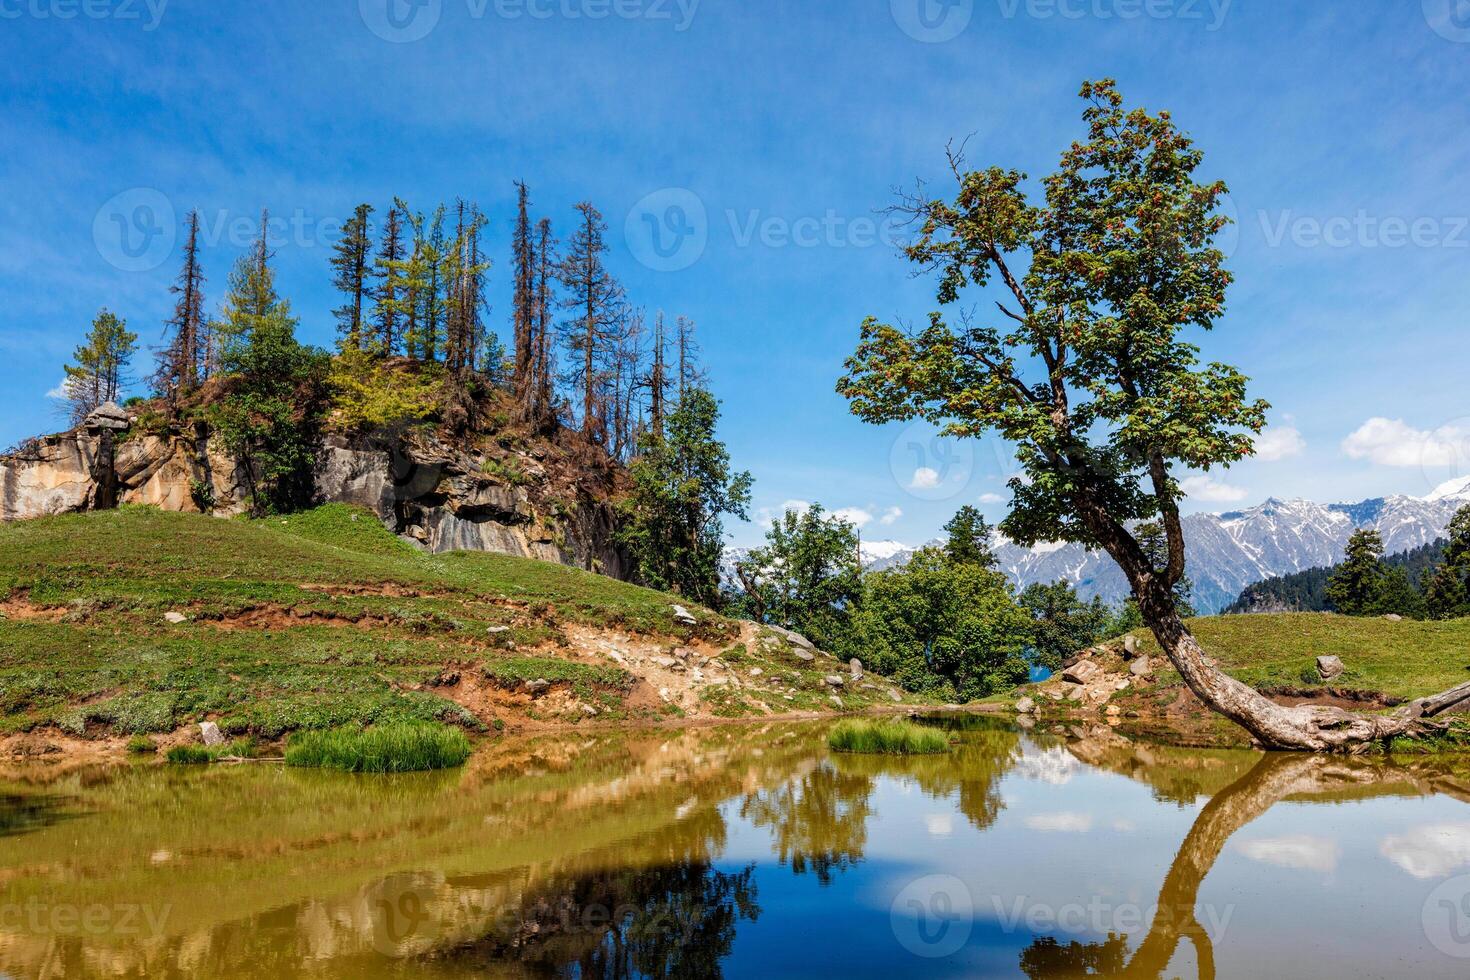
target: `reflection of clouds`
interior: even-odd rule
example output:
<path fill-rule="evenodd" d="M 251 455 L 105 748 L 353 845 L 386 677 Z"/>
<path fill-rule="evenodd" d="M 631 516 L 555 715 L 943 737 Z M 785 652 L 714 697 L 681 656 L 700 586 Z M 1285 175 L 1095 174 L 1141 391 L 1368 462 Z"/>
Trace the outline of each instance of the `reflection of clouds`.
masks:
<path fill-rule="evenodd" d="M 925 816 L 924 821 L 927 832 L 932 836 L 943 837 L 951 836 L 953 829 L 953 819 L 952 814 L 931 814 Z"/>
<path fill-rule="evenodd" d="M 1470 822 L 1421 826 L 1401 835 L 1391 835 L 1384 838 L 1380 845 L 1380 853 L 1414 877 L 1424 879 L 1446 876 L 1470 863 Z"/>
<path fill-rule="evenodd" d="M 1126 819 L 1116 819 L 1110 824 L 1113 830 L 1120 833 L 1132 833 L 1137 831 L 1137 825 L 1134 821 Z"/>
<path fill-rule="evenodd" d="M 1076 833 L 1085 833 L 1091 830 L 1093 823 L 1091 815 L 1073 812 L 1055 812 L 1034 815 L 1025 819 L 1025 826 L 1032 830 L 1043 832 Z"/>
<path fill-rule="evenodd" d="M 1330 872 L 1336 868 L 1340 855 L 1340 847 L 1334 840 L 1306 835 L 1299 835 L 1237 842 L 1236 846 L 1239 851 L 1252 860 L 1281 867 L 1324 872 Z"/>
<path fill-rule="evenodd" d="M 1055 747 L 1042 750 L 1030 745 L 1024 745 L 1022 757 L 1015 767 L 1014 772 L 1025 779 L 1043 782 L 1058 786 L 1067 785 L 1082 767 L 1080 762 L 1063 748 Z"/>

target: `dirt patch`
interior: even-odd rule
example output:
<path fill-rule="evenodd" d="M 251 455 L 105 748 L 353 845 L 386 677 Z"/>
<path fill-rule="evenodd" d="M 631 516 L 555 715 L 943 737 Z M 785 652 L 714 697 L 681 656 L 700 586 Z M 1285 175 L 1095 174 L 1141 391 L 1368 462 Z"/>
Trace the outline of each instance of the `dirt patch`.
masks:
<path fill-rule="evenodd" d="M 60 623 L 69 611 L 66 607 L 48 607 L 36 605 L 24 598 L 14 598 L 0 601 L 0 619 L 7 619 L 16 621 Z"/>
<path fill-rule="evenodd" d="M 299 586 L 302 590 L 335 597 L 347 598 L 368 596 L 398 598 L 444 598 L 441 595 L 390 582 L 374 584 L 333 585 L 325 584 L 306 583 Z"/>
<path fill-rule="evenodd" d="M 304 626 L 324 626 L 367 630 L 394 626 L 396 621 L 386 617 L 366 615 L 356 618 L 306 609 L 269 605 L 223 614 L 201 614 L 195 620 L 198 624 L 225 632 L 244 631 L 268 631 Z"/>

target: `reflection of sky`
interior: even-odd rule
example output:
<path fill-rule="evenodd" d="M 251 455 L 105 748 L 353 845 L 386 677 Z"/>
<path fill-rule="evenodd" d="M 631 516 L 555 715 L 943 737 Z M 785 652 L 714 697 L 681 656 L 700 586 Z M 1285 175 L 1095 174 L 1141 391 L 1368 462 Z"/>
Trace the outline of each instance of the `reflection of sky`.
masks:
<path fill-rule="evenodd" d="M 1022 762 L 997 783 L 1006 804 L 993 827 L 979 831 L 959 810 L 958 794 L 936 800 L 906 778 L 878 778 L 863 861 L 822 889 L 814 878 L 772 868 L 769 833 L 745 824 L 732 809 L 726 862 L 760 861 L 761 905 L 769 914 L 741 928 L 729 976 L 755 975 L 753 956 L 780 975 L 801 971 L 765 958 L 779 936 L 828 948 L 810 960 L 812 968 L 898 969 L 924 975 L 1015 976 L 1020 953 L 1035 937 L 1023 916 L 1092 904 L 1102 910 L 1074 931 L 1042 929 L 1062 941 L 1099 942 L 1107 933 L 1089 928 L 1092 922 L 1113 923 L 1130 936 L 1130 949 L 1140 941 L 1176 852 L 1200 814 L 1204 797 L 1193 807 L 1158 801 L 1145 783 L 1077 763 L 1064 779 L 1046 777 L 1068 767 L 1029 747 Z M 1470 811 L 1451 798 L 1391 798 L 1332 804 L 1280 803 L 1228 841 L 1200 891 L 1201 921 L 1215 938 L 1219 977 L 1303 977 L 1370 976 L 1464 977 L 1464 966 L 1430 948 L 1419 922 L 1433 879 L 1470 868 Z M 898 950 L 888 918 L 895 897 L 916 879 L 933 874 L 958 876 L 972 895 L 976 928 L 965 950 L 940 964 L 916 959 Z M 1184 942 L 1170 969 L 1182 976 L 1194 975 L 1193 954 Z"/>

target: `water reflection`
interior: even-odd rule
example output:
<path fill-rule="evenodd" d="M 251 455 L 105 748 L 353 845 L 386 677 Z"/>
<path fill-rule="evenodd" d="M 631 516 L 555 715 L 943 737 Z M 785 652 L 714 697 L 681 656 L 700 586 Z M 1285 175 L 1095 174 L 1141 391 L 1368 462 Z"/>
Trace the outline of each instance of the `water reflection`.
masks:
<path fill-rule="evenodd" d="M 460 772 L 383 780 L 253 767 L 198 770 L 127 768 L 71 775 L 42 794 L 16 784 L 0 793 L 0 969 L 14 976 L 431 976 L 720 977 L 772 972 L 772 949 L 799 936 L 832 972 L 1049 978 L 1215 976 L 1225 950 L 1284 954 L 1260 928 L 1240 926 L 1226 940 L 1200 922 L 1201 890 L 1229 850 L 1256 882 L 1284 874 L 1343 874 L 1363 867 L 1365 849 L 1291 825 L 1252 839 L 1242 830 L 1283 805 L 1316 808 L 1385 799 L 1470 801 L 1470 768 L 1459 758 L 1369 762 L 1162 747 L 1131 741 L 1102 726 L 1063 734 L 1021 731 L 989 719 L 936 719 L 959 739 L 951 755 L 903 759 L 829 755 L 822 725 L 776 725 L 507 742 Z M 888 907 L 894 892 L 924 875 L 963 875 L 975 893 L 974 938 L 952 955 L 930 959 L 892 935 Z M 1373 875 L 1431 882 L 1470 864 L 1470 823 L 1439 807 L 1368 842 Z M 978 889 L 992 886 L 1004 902 L 1032 886 L 1059 900 L 1137 891 L 1140 903 L 1156 893 L 1157 914 L 1132 926 L 1076 931 L 998 926 Z M 1017 886 L 1064 855 L 1075 840 L 1072 876 Z M 1423 936 L 1394 933 L 1389 941 L 1424 962 Z M 1097 835 L 1106 833 L 1127 856 L 1123 875 Z M 1099 793 L 1122 802 L 1127 821 L 1099 809 Z M 1142 822 L 1155 834 L 1129 836 L 1117 828 Z M 86 814 L 62 824 L 54 818 L 73 809 L 74 798 Z M 1044 821 L 1064 812 L 1077 818 L 1066 828 Z M 1330 924 L 1350 935 L 1356 922 Z"/>

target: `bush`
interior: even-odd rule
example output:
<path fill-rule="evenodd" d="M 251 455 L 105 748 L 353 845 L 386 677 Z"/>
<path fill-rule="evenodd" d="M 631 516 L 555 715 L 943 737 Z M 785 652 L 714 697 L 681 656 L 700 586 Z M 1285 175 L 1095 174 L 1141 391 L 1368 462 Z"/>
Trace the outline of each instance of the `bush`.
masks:
<path fill-rule="evenodd" d="M 472 752 L 469 740 L 463 731 L 445 726 L 419 723 L 399 723 L 364 729 L 350 727 L 324 731 L 301 733 L 292 737 L 286 752 L 286 764 L 296 767 L 334 769 L 351 772 L 396 773 L 451 768 L 462 765 Z"/>
<path fill-rule="evenodd" d="M 832 729 L 828 736 L 828 744 L 833 751 L 846 753 L 902 755 L 940 754 L 949 751 L 949 739 L 943 732 L 908 722 L 895 720 L 877 721 L 850 720 L 841 722 Z"/>
<path fill-rule="evenodd" d="M 127 742 L 127 751 L 132 754 L 149 754 L 156 753 L 157 747 L 153 740 L 144 735 L 135 735 Z"/>

